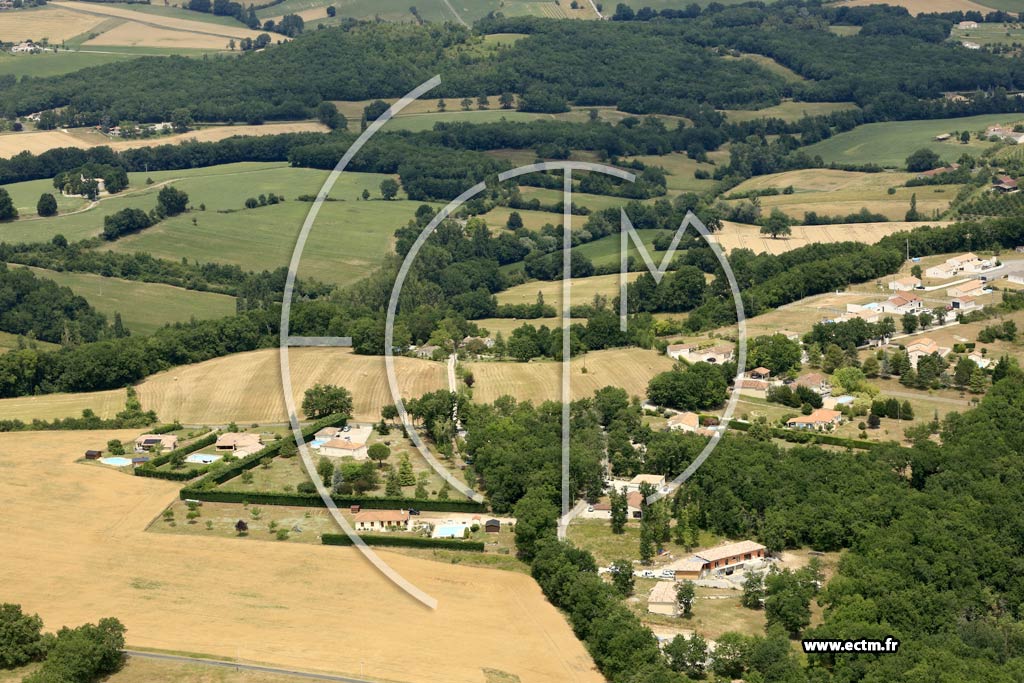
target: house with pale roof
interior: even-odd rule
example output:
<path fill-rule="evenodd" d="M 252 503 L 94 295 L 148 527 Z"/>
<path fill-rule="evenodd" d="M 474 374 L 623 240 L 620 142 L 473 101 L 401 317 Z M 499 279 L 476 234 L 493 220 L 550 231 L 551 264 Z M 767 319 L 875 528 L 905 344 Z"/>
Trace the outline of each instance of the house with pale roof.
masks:
<path fill-rule="evenodd" d="M 802 386 L 810 389 L 821 395 L 826 395 L 830 394 L 832 389 L 829 377 L 822 373 L 809 373 L 799 377 L 793 382 L 797 386 Z"/>
<path fill-rule="evenodd" d="M 677 360 L 681 359 L 691 363 L 704 362 L 712 364 L 720 364 L 732 361 L 736 352 L 732 345 L 718 345 L 707 348 L 701 348 L 696 344 L 674 344 L 666 347 L 666 354 L 670 357 Z"/>
<path fill-rule="evenodd" d="M 365 460 L 368 456 L 368 452 L 366 442 L 352 439 L 346 435 L 331 439 L 322 444 L 318 449 L 320 454 L 329 457 L 351 457 L 357 460 Z"/>
<path fill-rule="evenodd" d="M 647 484 L 651 486 L 656 490 L 662 489 L 666 484 L 666 479 L 664 475 L 650 474 L 638 474 L 631 479 L 627 485 L 627 491 L 639 491 L 641 484 Z"/>
<path fill-rule="evenodd" d="M 892 296 L 884 302 L 879 305 L 882 312 L 901 315 L 908 313 L 916 314 L 920 312 L 924 309 L 924 302 L 917 294 L 905 293 Z"/>
<path fill-rule="evenodd" d="M 229 452 L 240 458 L 260 450 L 262 446 L 262 442 L 258 433 L 248 433 L 228 432 L 218 436 L 215 447 L 217 451 Z"/>
<path fill-rule="evenodd" d="M 712 430 L 704 428 L 701 424 L 700 418 L 696 413 L 688 412 L 683 412 L 671 416 L 668 420 L 667 425 L 670 430 L 698 434 L 704 436 L 711 436 L 715 433 Z"/>
<path fill-rule="evenodd" d="M 821 430 L 830 428 L 841 423 L 842 419 L 842 413 L 838 411 L 822 408 L 813 410 L 809 415 L 797 416 L 789 419 L 786 423 L 788 427 L 798 429 L 810 429 Z"/>
<path fill-rule="evenodd" d="M 676 585 L 674 581 L 658 581 L 651 590 L 648 597 L 648 612 L 650 613 L 671 616 L 677 616 L 678 612 L 678 602 L 676 596 Z"/>
<path fill-rule="evenodd" d="M 916 369 L 920 358 L 934 354 L 944 357 L 950 353 L 951 349 L 939 346 L 937 342 L 928 337 L 923 337 L 912 342 L 906 345 L 906 352 L 912 366 Z"/>
<path fill-rule="evenodd" d="M 956 298 L 965 296 L 976 297 L 984 295 L 985 291 L 986 283 L 980 280 L 973 279 L 946 289 L 947 296 Z"/>
<path fill-rule="evenodd" d="M 690 352 L 698 348 L 698 344 L 686 343 L 681 343 L 679 344 L 671 344 L 666 347 L 666 355 L 676 360 L 683 359 L 687 359 Z"/>
<path fill-rule="evenodd" d="M 889 289 L 893 291 L 911 291 L 922 285 L 922 281 L 918 277 L 909 276 L 907 277 L 895 280 L 889 283 Z"/>
<path fill-rule="evenodd" d="M 175 450 L 178 446 L 178 437 L 172 434 L 143 434 L 136 438 L 134 442 L 134 452 L 139 453 L 149 452 L 154 447 L 157 451 L 170 450 Z"/>
<path fill-rule="evenodd" d="M 354 527 L 356 531 L 371 532 L 406 531 L 411 530 L 411 516 L 407 510 L 362 510 L 354 515 Z"/>

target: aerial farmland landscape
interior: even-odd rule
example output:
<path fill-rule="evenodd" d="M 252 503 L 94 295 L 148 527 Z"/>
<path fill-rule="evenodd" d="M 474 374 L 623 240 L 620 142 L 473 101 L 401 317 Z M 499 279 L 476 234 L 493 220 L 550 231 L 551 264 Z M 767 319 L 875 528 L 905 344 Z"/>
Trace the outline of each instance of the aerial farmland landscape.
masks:
<path fill-rule="evenodd" d="M 1017 0 L 401 0 L 0 0 L 0 601 L 0 683 L 696 683 L 1024 683 L 1024 191 L 1024 2 Z"/>

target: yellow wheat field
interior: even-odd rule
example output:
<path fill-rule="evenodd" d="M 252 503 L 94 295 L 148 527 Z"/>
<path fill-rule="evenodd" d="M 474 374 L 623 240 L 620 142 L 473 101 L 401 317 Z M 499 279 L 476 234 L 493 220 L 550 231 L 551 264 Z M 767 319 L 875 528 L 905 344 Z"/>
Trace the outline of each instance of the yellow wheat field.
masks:
<path fill-rule="evenodd" d="M 17 419 L 28 422 L 34 419 L 50 420 L 68 417 L 80 417 L 83 410 L 89 409 L 102 418 L 112 418 L 125 407 L 126 392 L 123 388 L 115 390 L 72 394 L 52 394 L 14 398 L 0 399 L 0 419 Z"/>
<path fill-rule="evenodd" d="M 96 47 L 115 46 L 190 49 L 222 50 L 227 48 L 230 37 L 196 32 L 161 28 L 132 21 L 127 21 L 83 43 L 87 47 Z"/>
<path fill-rule="evenodd" d="M 570 384 L 573 400 L 591 396 L 595 390 L 610 385 L 621 387 L 631 395 L 644 399 L 648 382 L 655 374 L 671 369 L 674 363 L 672 359 L 655 351 L 631 348 L 592 352 L 571 362 Z M 530 400 L 536 403 L 547 400 L 561 400 L 561 363 L 550 361 L 536 361 L 527 363 L 479 361 L 462 364 L 474 375 L 473 399 L 479 402 L 490 402 L 503 395 L 509 395 L 519 400 Z"/>
<path fill-rule="evenodd" d="M 223 37 L 218 47 L 222 49 L 226 47 L 227 39 L 232 38 L 238 39 L 247 37 L 254 38 L 260 34 L 241 25 L 235 26 L 216 24 L 200 21 L 138 12 L 124 7 L 107 3 L 88 3 L 68 1 L 50 2 L 50 5 L 71 10 L 86 16 L 119 18 L 159 27 L 163 29 L 200 34 L 206 34 Z"/>
<path fill-rule="evenodd" d="M 0 42 L 19 42 L 30 39 L 36 41 L 46 39 L 51 43 L 58 43 L 84 33 L 103 21 L 103 17 L 54 6 L 48 6 L 37 9 L 0 12 Z"/>
<path fill-rule="evenodd" d="M 881 4 L 904 7 L 913 15 L 924 13 L 936 13 L 962 11 L 976 11 L 986 14 L 993 9 L 967 0 L 888 0 L 882 3 L 877 0 L 844 0 L 835 4 L 849 6 L 863 6 Z"/>
<path fill-rule="evenodd" d="M 287 420 L 281 382 L 279 350 L 265 349 L 216 359 L 192 365 L 175 368 L 148 378 L 138 388 L 140 399 L 145 410 L 155 410 L 162 420 L 178 420 L 186 424 L 213 424 L 231 421 L 244 422 L 273 422 Z M 317 383 L 334 384 L 348 388 L 353 394 L 355 420 L 379 420 L 381 407 L 394 402 L 388 388 L 383 356 L 358 356 L 348 349 L 299 348 L 290 350 L 290 368 L 296 407 L 300 406 L 305 390 Z M 402 357 L 395 360 L 400 389 L 407 398 L 447 387 L 445 364 L 436 362 Z"/>
<path fill-rule="evenodd" d="M 845 241 L 854 241 L 872 244 L 893 233 L 925 225 L 944 226 L 951 224 L 943 221 L 921 222 L 894 222 L 845 224 L 818 226 L 792 226 L 792 233 L 789 237 L 773 239 L 765 235 L 761 235 L 759 226 L 725 222 L 721 231 L 714 234 L 713 239 L 727 251 L 739 248 L 751 249 L 756 253 L 767 252 L 773 254 L 780 254 L 813 243 L 829 243 Z"/>
<path fill-rule="evenodd" d="M 524 683 L 597 683 L 603 679 L 560 613 L 548 603 L 532 579 L 524 574 L 431 561 L 380 551 L 380 557 L 440 603 L 433 611 L 401 593 L 354 549 L 274 540 L 252 522 L 253 538 L 236 539 L 188 534 L 145 533 L 146 528 L 176 496 L 180 484 L 131 476 L 99 465 L 75 463 L 85 449 L 101 447 L 109 439 L 131 439 L 138 431 L 120 431 L 0 433 L 0 500 L 4 501 L 5 524 L 0 525 L 0 580 L 6 601 L 22 604 L 26 611 L 40 614 L 49 630 L 115 616 L 125 624 L 128 647 L 181 651 L 373 679 L 414 683 L 484 683 L 484 668 L 508 672 Z"/>

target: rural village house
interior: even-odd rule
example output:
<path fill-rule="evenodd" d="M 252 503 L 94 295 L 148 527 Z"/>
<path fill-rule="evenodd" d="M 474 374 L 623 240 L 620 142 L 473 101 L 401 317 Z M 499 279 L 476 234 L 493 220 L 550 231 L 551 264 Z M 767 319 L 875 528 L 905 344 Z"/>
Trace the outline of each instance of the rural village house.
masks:
<path fill-rule="evenodd" d="M 838 411 L 822 408 L 813 410 L 809 415 L 790 418 L 786 423 L 788 427 L 799 429 L 811 429 L 822 430 L 840 424 L 842 420 L 842 413 Z"/>
<path fill-rule="evenodd" d="M 664 568 L 674 570 L 676 580 L 691 580 L 703 578 L 712 573 L 723 572 L 739 566 L 746 562 L 762 559 L 766 556 L 766 547 L 749 539 L 733 543 L 725 544 L 697 552 L 693 556 L 675 561 L 669 564 Z"/>
<path fill-rule="evenodd" d="M 148 451 L 155 446 L 158 451 L 167 450 L 175 450 L 178 446 L 178 437 L 172 434 L 164 434 L 160 435 L 152 434 L 143 434 L 136 438 L 134 444 L 134 449 L 136 453 L 143 453 Z"/>
<path fill-rule="evenodd" d="M 355 531 L 408 531 L 411 527 L 411 518 L 408 510 L 366 510 L 355 513 L 354 518 Z"/>

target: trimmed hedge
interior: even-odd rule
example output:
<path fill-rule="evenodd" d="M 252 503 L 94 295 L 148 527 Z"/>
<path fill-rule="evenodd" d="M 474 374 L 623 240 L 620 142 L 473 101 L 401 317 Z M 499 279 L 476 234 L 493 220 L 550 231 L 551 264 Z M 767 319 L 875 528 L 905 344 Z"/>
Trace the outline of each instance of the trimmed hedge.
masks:
<path fill-rule="evenodd" d="M 407 536 L 396 533 L 387 535 L 360 535 L 361 539 L 368 545 L 444 549 L 477 552 L 484 552 L 485 543 L 481 541 L 470 541 L 444 538 L 438 539 L 415 536 Z M 346 534 L 321 534 L 322 545 L 349 546 L 353 545 L 352 541 Z"/>
<path fill-rule="evenodd" d="M 218 435 L 215 431 L 208 435 L 189 444 L 164 454 L 160 455 L 139 467 L 134 469 L 134 475 L 139 476 L 178 481 L 185 481 L 193 479 L 206 471 L 207 464 L 201 468 L 193 467 L 177 471 L 167 470 L 160 471 L 155 469 L 167 463 L 177 454 L 187 455 L 215 443 Z"/>
<path fill-rule="evenodd" d="M 810 445 L 819 444 L 830 445 L 863 450 L 869 450 L 880 444 L 875 442 L 839 437 L 816 431 L 796 431 L 789 429 L 777 427 L 772 427 L 772 436 L 793 443 Z M 735 430 L 745 432 L 749 430 L 750 424 L 736 420 L 731 420 L 728 427 Z"/>
<path fill-rule="evenodd" d="M 276 456 L 284 441 L 280 440 L 266 446 L 259 451 L 237 461 L 222 469 L 212 472 L 182 488 L 179 493 L 180 500 L 191 499 L 213 502 L 242 503 L 304 507 L 326 507 L 322 499 L 317 493 L 310 494 L 260 491 L 246 492 L 217 490 L 215 487 L 241 475 L 244 471 L 257 467 L 263 458 Z M 372 509 L 404 509 L 413 508 L 432 511 L 463 512 L 487 512 L 486 504 L 465 500 L 422 500 L 398 497 L 360 496 L 331 496 L 338 506 L 358 505 Z M 322 419 L 302 429 L 303 441 L 308 442 L 317 431 L 329 426 L 338 426 L 348 419 L 342 415 L 333 415 Z"/>

